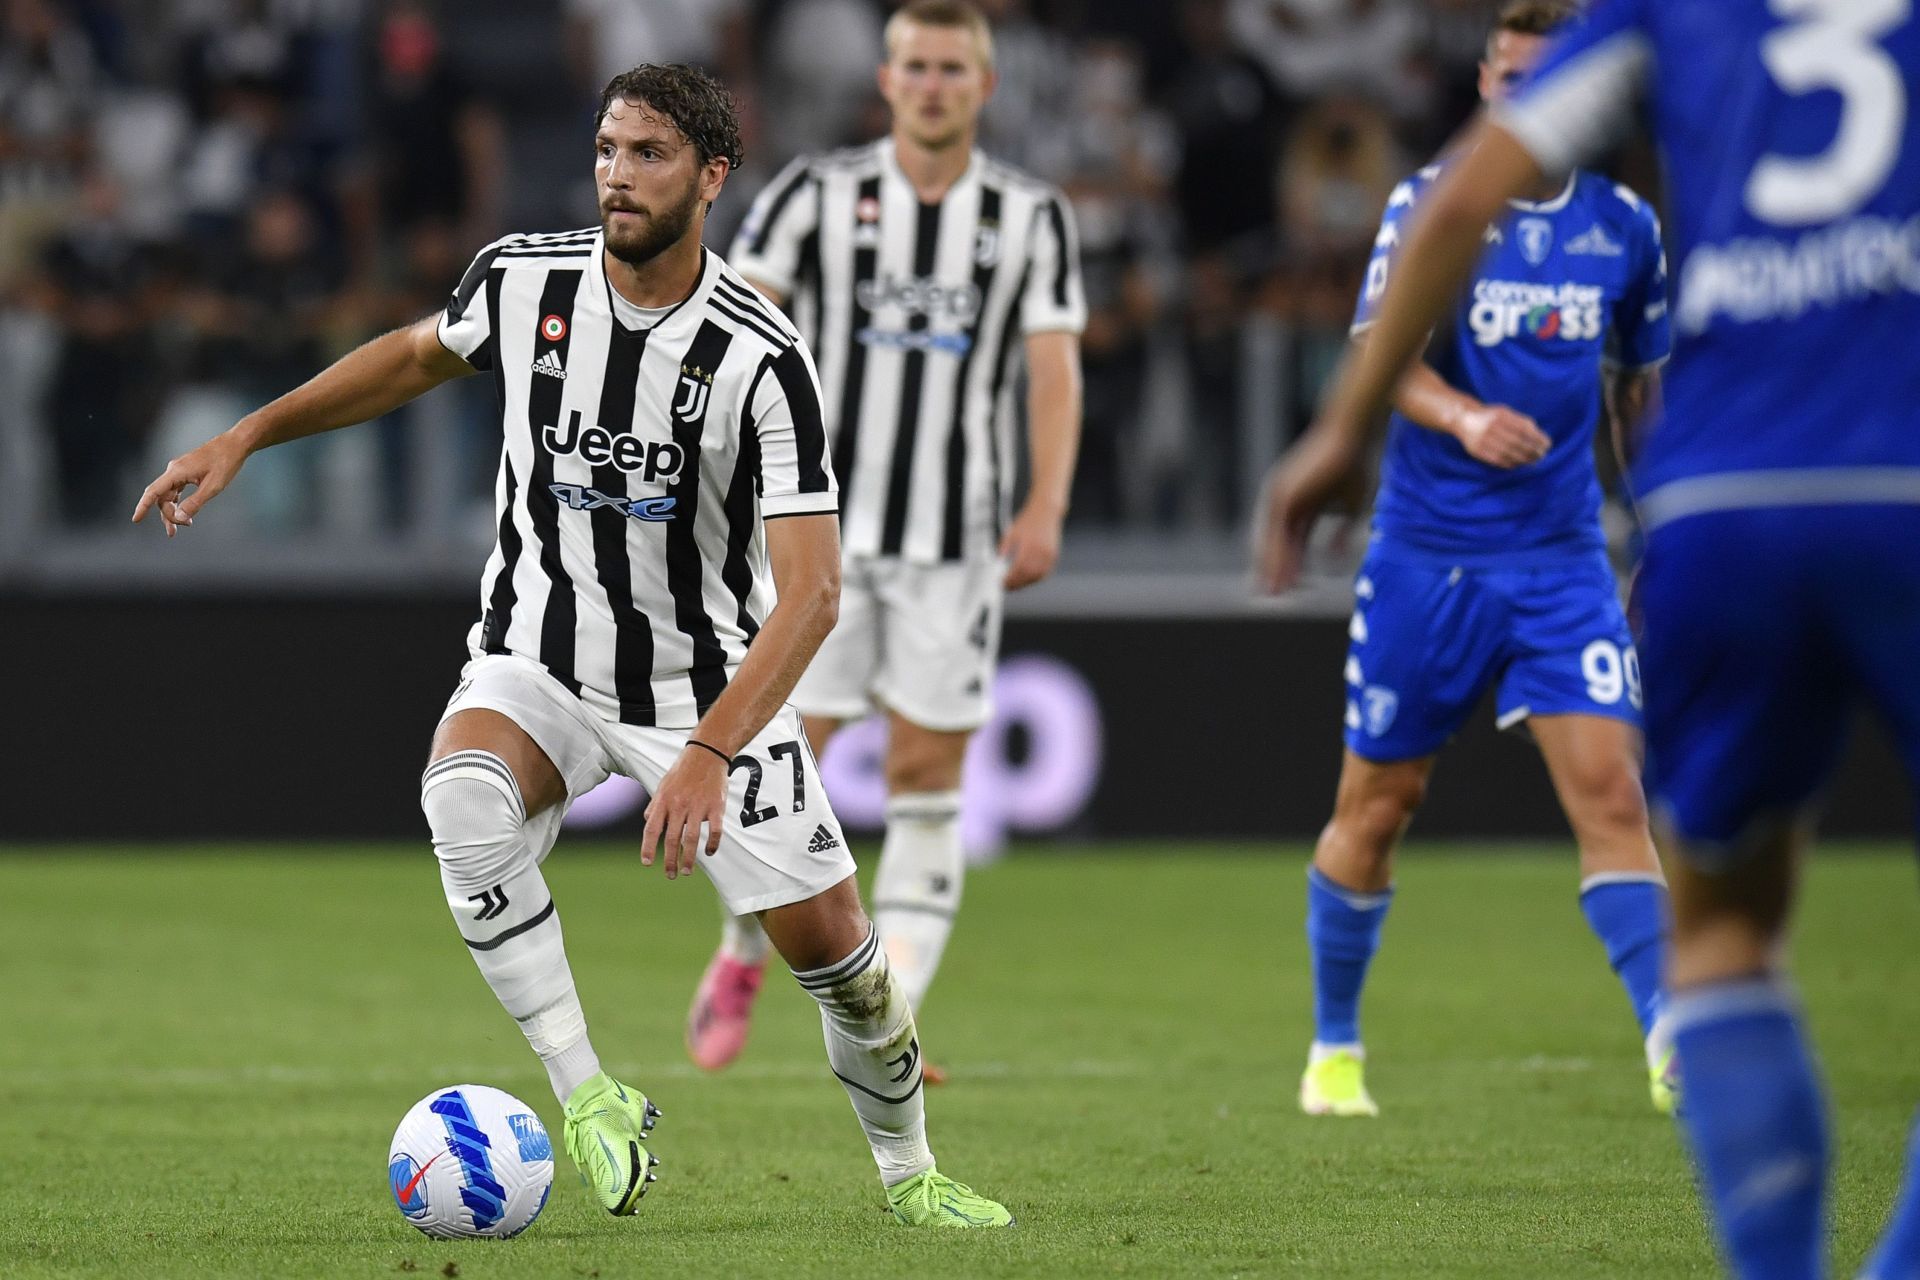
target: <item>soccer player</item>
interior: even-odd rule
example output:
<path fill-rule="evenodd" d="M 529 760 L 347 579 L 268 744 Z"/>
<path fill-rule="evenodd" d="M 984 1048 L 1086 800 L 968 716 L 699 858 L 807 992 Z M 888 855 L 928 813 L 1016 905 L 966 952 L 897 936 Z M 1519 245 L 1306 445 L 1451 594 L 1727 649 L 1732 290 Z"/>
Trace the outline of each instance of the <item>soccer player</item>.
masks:
<path fill-rule="evenodd" d="M 1586 172 L 1544 179 L 1509 201 L 1474 269 L 1472 286 L 1398 390 L 1370 551 L 1358 577 L 1346 669 L 1345 755 L 1332 818 L 1319 839 L 1307 884 L 1307 931 L 1313 968 L 1315 1035 L 1300 1087 L 1300 1107 L 1312 1115 L 1373 1116 L 1378 1110 L 1365 1086 L 1358 1006 L 1391 900 L 1394 847 L 1420 804 L 1437 754 L 1492 685 L 1501 727 L 1529 726 L 1580 846 L 1580 905 L 1628 995 L 1645 1045 L 1655 1107 L 1672 1110 L 1671 1053 L 1656 1025 L 1668 903 L 1646 817 L 1639 773 L 1640 674 L 1599 524 L 1594 435 L 1605 389 L 1619 436 L 1652 395 L 1669 346 L 1664 263 L 1656 217 L 1633 192 Z M 1540 56 L 1549 32 L 1575 12 L 1559 0 L 1520 0 L 1499 15 L 1479 71 L 1482 98 L 1498 102 Z M 1403 265 L 1403 233 L 1413 212 L 1454 159 L 1448 156 L 1397 187 L 1389 200 L 1353 328 L 1364 344 L 1383 290 Z"/>
<path fill-rule="evenodd" d="M 1295 578 L 1310 520 L 1362 457 L 1368 426 L 1471 269 L 1501 202 L 1596 153 L 1646 106 L 1673 185 L 1676 354 L 1666 377 L 1664 414 L 1647 436 L 1633 474 L 1648 541 L 1638 586 L 1647 695 L 1648 784 L 1674 893 L 1668 1013 L 1686 1083 L 1683 1119 L 1728 1264 L 1742 1277 L 1824 1275 L 1827 1126 L 1817 1069 L 1784 968 L 1785 927 L 1815 810 L 1857 703 L 1875 706 L 1892 730 L 1911 774 L 1920 775 L 1920 256 L 1920 140 L 1912 109 L 1920 83 L 1920 19 L 1906 0 L 1597 0 L 1585 22 L 1549 51 L 1530 86 L 1477 127 L 1468 150 L 1429 195 L 1366 348 L 1351 361 L 1319 422 L 1275 475 L 1262 567 L 1276 589 Z M 1863 1274 L 1881 1280 L 1920 1276 L 1920 1141 L 1891 1223 Z"/>
<path fill-rule="evenodd" d="M 819 360 L 835 469 L 842 485 L 843 591 L 840 619 L 793 694 L 816 756 L 839 726 L 877 706 L 887 713 L 886 830 L 873 890 L 873 920 L 911 1004 L 918 1009 L 936 973 L 959 907 L 965 868 L 959 821 L 961 773 L 970 733 L 988 720 L 1004 593 L 1043 580 L 1056 563 L 1080 430 L 1079 337 L 1086 315 L 1070 206 L 1059 192 L 975 150 L 978 115 L 994 86 L 991 32 L 980 12 L 964 0 L 912 0 L 889 19 L 878 83 L 893 113 L 891 135 L 863 148 L 797 159 L 760 194 L 729 256 L 743 275 L 791 313 Z M 686 1040 L 692 1060 L 709 1070 L 724 1067 L 743 1049 L 768 943 L 751 915 L 731 916 L 690 1007 Z M 1023 354 L 1029 378 L 1030 494 L 1011 517 L 1016 370 Z"/>
<path fill-rule="evenodd" d="M 937 1172 L 925 1138 L 918 1040 L 910 1007 L 859 903 L 850 859 L 786 696 L 835 619 L 839 570 L 836 493 L 810 353 L 786 321 L 700 242 L 707 212 L 741 155 L 733 100 L 708 74 L 687 66 L 640 66 L 608 83 L 593 138 L 600 226 L 562 235 L 510 235 L 482 251 L 443 312 L 374 341 L 169 466 L 139 499 L 135 520 L 156 508 L 170 536 L 187 527 L 259 448 L 378 417 L 445 381 L 484 370 L 499 394 L 505 445 L 498 483 L 499 538 L 486 568 L 469 661 L 435 736 L 421 794 L 450 909 L 482 974 L 541 1059 L 565 1111 L 564 1141 L 592 1192 L 612 1214 L 632 1214 L 653 1176 L 646 1144 L 658 1111 L 600 1068 L 569 968 L 559 919 L 540 868 L 570 803 L 614 771 L 640 780 L 650 792 L 640 860 L 674 878 L 701 866 L 734 911 L 757 913 L 802 987 L 820 1003 L 828 1057 L 866 1132 L 895 1216 L 914 1226 L 1001 1226 L 1007 1210 Z"/>

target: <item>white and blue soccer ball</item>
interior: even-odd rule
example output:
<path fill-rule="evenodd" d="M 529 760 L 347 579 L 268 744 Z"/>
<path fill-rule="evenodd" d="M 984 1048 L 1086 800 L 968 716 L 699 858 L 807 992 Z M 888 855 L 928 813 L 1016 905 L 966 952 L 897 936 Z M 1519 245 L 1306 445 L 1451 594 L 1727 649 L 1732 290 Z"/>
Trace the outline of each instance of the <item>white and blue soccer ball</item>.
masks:
<path fill-rule="evenodd" d="M 508 1093 L 489 1086 L 466 1084 L 437 1090 L 413 1105 L 398 1126 L 389 1153 L 389 1183 L 395 1202 L 408 1221 L 427 1236 L 438 1238 L 511 1237 L 526 1229 L 539 1215 L 551 1190 L 554 1168 L 552 1142 L 543 1124 L 530 1107 Z"/>

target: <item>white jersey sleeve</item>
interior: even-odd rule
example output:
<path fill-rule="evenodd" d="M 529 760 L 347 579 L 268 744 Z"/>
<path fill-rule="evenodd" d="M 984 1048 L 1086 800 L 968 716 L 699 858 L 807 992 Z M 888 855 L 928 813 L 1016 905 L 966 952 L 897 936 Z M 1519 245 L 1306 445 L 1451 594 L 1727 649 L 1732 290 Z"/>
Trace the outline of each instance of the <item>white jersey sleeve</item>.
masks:
<path fill-rule="evenodd" d="M 1076 228 L 1070 206 L 1062 194 L 1053 191 L 1038 207 L 1026 290 L 1020 302 L 1020 330 L 1025 334 L 1052 331 L 1083 332 L 1087 319 Z"/>
<path fill-rule="evenodd" d="M 821 394 L 815 368 L 804 344 L 796 342 L 765 360 L 748 393 L 744 428 L 755 439 L 758 473 L 756 477 L 762 518 L 835 513 L 838 509 L 838 487 L 833 474 L 821 405 Z"/>
<path fill-rule="evenodd" d="M 818 182 L 809 157 L 802 156 L 789 164 L 757 197 L 726 258 L 735 270 L 754 284 L 778 291 L 784 299 L 790 299 L 796 286 L 801 245 L 807 236 L 817 230 L 819 213 Z"/>
<path fill-rule="evenodd" d="M 495 325 L 486 283 L 496 257 L 512 236 L 490 244 L 478 254 L 462 277 L 437 323 L 438 338 L 443 345 L 478 370 L 491 370 Z"/>

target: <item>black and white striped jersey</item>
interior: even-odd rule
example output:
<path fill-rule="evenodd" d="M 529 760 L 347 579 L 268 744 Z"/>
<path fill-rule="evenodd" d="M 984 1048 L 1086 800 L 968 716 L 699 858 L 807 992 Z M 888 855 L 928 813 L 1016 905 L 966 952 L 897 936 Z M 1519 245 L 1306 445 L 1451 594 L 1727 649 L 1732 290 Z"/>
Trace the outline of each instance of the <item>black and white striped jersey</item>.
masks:
<path fill-rule="evenodd" d="M 899 166 L 890 137 L 869 146 L 795 160 L 759 195 L 729 255 L 740 274 L 779 293 L 819 360 L 836 472 L 842 486 L 842 538 L 846 553 L 932 563 L 994 554 L 1008 514 L 1015 472 L 1015 391 L 1024 335 L 1051 330 L 1080 332 L 1085 309 L 1071 209 L 1058 190 L 975 151 L 964 175 L 938 204 L 924 205 Z"/>
<path fill-rule="evenodd" d="M 475 652 L 512 653 L 534 659 L 595 709 L 627 724 L 690 727 L 721 692 L 775 601 L 761 521 L 772 517 L 836 512 L 837 498 L 812 357 L 787 318 L 708 250 L 695 292 L 647 329 L 630 328 L 615 315 L 598 229 L 544 236 L 511 236 L 489 245 L 468 269 L 438 326 L 443 344 L 492 377 L 502 410 L 504 448 L 497 484 L 498 536 L 482 584 L 482 617 L 470 642 Z"/>

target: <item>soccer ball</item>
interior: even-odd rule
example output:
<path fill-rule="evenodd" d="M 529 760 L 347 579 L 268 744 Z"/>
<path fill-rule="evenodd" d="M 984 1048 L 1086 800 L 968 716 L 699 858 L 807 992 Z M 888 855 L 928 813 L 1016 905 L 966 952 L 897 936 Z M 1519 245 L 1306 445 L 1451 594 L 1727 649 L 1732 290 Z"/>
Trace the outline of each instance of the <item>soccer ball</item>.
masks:
<path fill-rule="evenodd" d="M 511 1237 L 526 1229 L 540 1213 L 551 1189 L 554 1170 L 552 1144 L 544 1125 L 530 1107 L 504 1091 L 483 1085 L 464 1084 L 434 1091 L 410 1108 L 395 1132 L 389 1155 L 389 1184 L 397 1206 L 409 1222 L 426 1235 L 438 1238 Z"/>

